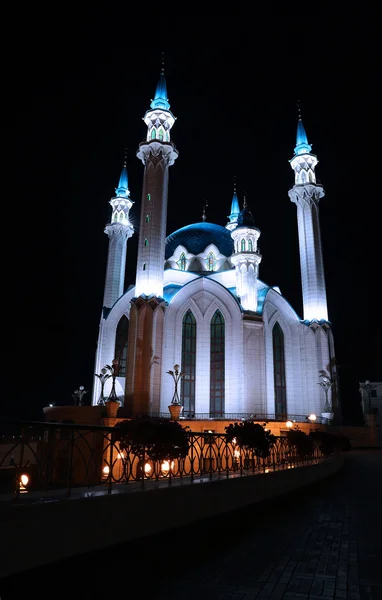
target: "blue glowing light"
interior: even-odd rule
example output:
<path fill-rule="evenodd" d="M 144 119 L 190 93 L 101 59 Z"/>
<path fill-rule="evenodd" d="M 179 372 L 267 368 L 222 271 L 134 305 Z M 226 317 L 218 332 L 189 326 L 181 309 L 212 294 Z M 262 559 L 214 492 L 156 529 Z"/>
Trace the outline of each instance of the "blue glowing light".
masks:
<path fill-rule="evenodd" d="M 298 155 L 307 153 L 311 153 L 312 147 L 308 142 L 306 133 L 301 118 L 298 121 L 296 141 L 296 146 L 294 150 L 295 154 Z"/>
<path fill-rule="evenodd" d="M 157 85 L 155 94 L 154 98 L 151 103 L 150 107 L 153 109 L 157 108 L 161 108 L 165 110 L 169 110 L 170 106 L 167 97 L 167 90 L 165 78 L 163 70 L 160 75 L 159 81 Z"/>

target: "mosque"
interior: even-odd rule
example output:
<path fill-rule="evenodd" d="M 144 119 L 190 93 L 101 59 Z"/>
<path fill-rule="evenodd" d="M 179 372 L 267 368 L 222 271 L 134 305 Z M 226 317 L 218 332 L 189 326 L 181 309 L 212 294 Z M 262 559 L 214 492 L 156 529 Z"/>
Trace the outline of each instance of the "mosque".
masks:
<path fill-rule="evenodd" d="M 298 120 L 296 144 L 293 157 L 289 161 L 294 174 L 294 184 L 287 194 L 297 210 L 303 308 L 303 315 L 299 316 L 277 287 L 268 285 L 260 278 L 262 257 L 258 244 L 261 233 L 256 224 L 245 197 L 241 205 L 235 188 L 227 222 L 218 224 L 208 222 L 204 214 L 201 222 L 186 225 L 166 237 L 167 210 L 170 168 L 176 162 L 178 152 L 170 137 L 175 118 L 170 109 L 163 68 L 154 97 L 143 119 L 147 129 L 146 139 L 138 147 L 137 156 L 144 166 L 139 232 L 135 232 L 128 215 L 134 201 L 130 198 L 126 161 L 123 166 L 115 196 L 109 200 L 111 207 L 110 221 L 104 229 L 109 239 L 103 303 L 96 354 L 92 404 L 99 404 L 101 388 L 99 375 L 103 367 L 118 359 L 116 393 L 126 415 L 142 414 L 167 415 L 174 392 L 174 382 L 168 371 L 180 365 L 179 397 L 184 418 L 230 419 L 255 415 L 277 420 L 324 412 L 327 398 L 334 413 L 338 407 L 336 363 L 333 333 L 328 313 L 319 219 L 319 201 L 324 195 L 323 186 L 316 181 L 317 157 L 313 154 L 300 115 Z M 128 243 L 133 234 L 139 234 L 135 285 L 125 290 L 125 275 Z M 331 384 L 328 389 L 317 383 L 324 369 Z"/>

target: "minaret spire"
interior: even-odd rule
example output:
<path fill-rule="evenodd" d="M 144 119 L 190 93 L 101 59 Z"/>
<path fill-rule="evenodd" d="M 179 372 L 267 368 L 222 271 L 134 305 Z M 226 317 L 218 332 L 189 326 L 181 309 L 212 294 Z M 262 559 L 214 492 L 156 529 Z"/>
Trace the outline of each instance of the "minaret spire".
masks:
<path fill-rule="evenodd" d="M 237 194 L 236 189 L 236 175 L 233 178 L 233 197 L 231 203 L 231 212 L 228 218 L 229 220 L 226 226 L 227 229 L 232 231 L 237 225 L 237 221 L 240 211 L 239 203 Z"/>
<path fill-rule="evenodd" d="M 260 236 L 260 230 L 254 224 L 253 216 L 247 207 L 246 196 L 244 196 L 244 206 L 237 219 L 237 226 L 232 230 L 231 235 L 234 242 L 234 252 L 231 257 L 231 262 L 235 266 L 236 278 L 236 291 L 244 310 L 256 312 L 257 308 L 257 284 L 259 267 L 262 257 L 259 251 L 257 243 Z"/>
<path fill-rule="evenodd" d="M 150 108 L 144 116 L 144 121 L 147 126 L 147 132 L 146 141 L 140 144 L 137 155 L 144 165 L 143 192 L 142 197 L 136 279 L 136 296 L 144 295 L 148 296 L 152 294 L 158 297 L 163 297 L 163 288 L 168 191 L 169 168 L 176 160 L 178 153 L 170 139 L 170 131 L 176 119 L 169 109 L 170 105 L 167 98 L 167 92 L 163 63 L 154 98 L 151 102 Z"/>
<path fill-rule="evenodd" d="M 134 234 L 134 229 L 129 219 L 129 212 L 133 204 L 128 187 L 127 165 L 126 152 L 125 150 L 124 164 L 120 176 L 118 186 L 115 190 L 116 196 L 112 198 L 109 202 L 112 208 L 111 222 L 107 224 L 104 231 L 109 236 L 109 245 L 105 285 L 103 306 L 110 308 L 124 292 L 124 284 L 126 260 L 127 248 L 127 240 Z"/>
<path fill-rule="evenodd" d="M 308 143 L 308 139 L 302 121 L 300 108 L 298 104 L 298 120 L 295 153 L 290 162 L 291 166 L 295 173 L 295 185 L 288 193 L 291 200 L 297 207 L 298 228 L 301 272 L 304 320 L 309 321 L 315 320 L 320 321 L 328 321 L 327 303 L 319 218 L 319 201 L 325 194 L 323 186 L 316 182 L 315 168 L 318 162 L 317 157 L 311 153 L 312 146 Z"/>
<path fill-rule="evenodd" d="M 205 201 L 203 205 L 203 208 L 202 219 L 204 223 L 206 220 L 206 207 L 208 207 L 208 204 L 206 200 Z"/>

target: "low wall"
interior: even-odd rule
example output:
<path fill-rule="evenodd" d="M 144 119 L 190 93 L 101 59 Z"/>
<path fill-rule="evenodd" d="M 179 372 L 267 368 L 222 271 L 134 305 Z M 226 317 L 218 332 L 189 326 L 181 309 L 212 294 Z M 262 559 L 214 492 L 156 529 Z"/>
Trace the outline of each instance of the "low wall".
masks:
<path fill-rule="evenodd" d="M 256 503 L 286 493 L 324 478 L 338 471 L 343 465 L 343 456 L 339 455 L 320 464 L 257 475 L 247 476 L 210 482 L 176 485 L 172 487 L 131 492 L 33 505 L 0 505 L 0 526 L 2 547 L 6 550 L 0 564 L 0 578 L 66 558 L 157 533 Z"/>

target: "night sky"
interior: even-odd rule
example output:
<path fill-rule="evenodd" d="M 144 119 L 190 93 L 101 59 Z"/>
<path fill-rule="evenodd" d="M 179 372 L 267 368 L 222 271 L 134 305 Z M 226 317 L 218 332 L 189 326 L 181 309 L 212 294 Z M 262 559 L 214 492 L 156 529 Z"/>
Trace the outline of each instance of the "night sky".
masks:
<path fill-rule="evenodd" d="M 357 13 L 356 17 L 313 14 L 249 14 L 239 6 L 229 16 L 203 19 L 191 14 L 184 18 L 169 9 L 169 22 L 156 2 L 145 16 L 132 17 L 128 6 L 110 3 L 107 9 L 90 8 L 82 14 L 69 5 L 44 19 L 34 5 L 17 23 L 16 52 L 5 73 L 9 109 L 3 117 L 4 130 L 15 143 L 7 150 L 10 161 L 5 229 L 12 233 L 6 251 L 14 295 L 6 290 L 6 314 L 14 347 L 9 362 L 11 384 L 0 415 L 39 419 L 46 404 L 72 402 L 71 393 L 81 384 L 90 392 L 84 397 L 90 402 L 97 337 L 102 305 L 108 244 L 104 228 L 111 215 L 110 198 L 115 194 L 126 148 L 129 187 L 134 204 L 130 214 L 138 233 L 143 166 L 135 155 L 147 132 L 142 120 L 156 89 L 163 52 L 170 109 L 177 118 L 171 134 L 180 156 L 170 170 L 167 234 L 190 223 L 201 221 L 203 203 L 207 201 L 206 220 L 225 226 L 230 210 L 235 176 L 240 203 L 244 192 L 261 236 L 259 242 L 262 259 L 259 276 L 267 285 L 276 285 L 302 318 L 302 308 L 296 208 L 287 195 L 295 176 L 289 164 L 295 145 L 298 101 L 308 138 L 319 161 L 315 174 L 327 193 L 319 203 L 329 316 L 334 332 L 344 416 L 351 423 L 359 418 L 359 380 L 382 380 L 380 264 L 382 256 L 379 230 L 380 170 L 377 100 L 379 94 L 381 57 L 377 19 Z M 137 233 L 128 242 L 125 288 L 134 283 Z"/>

